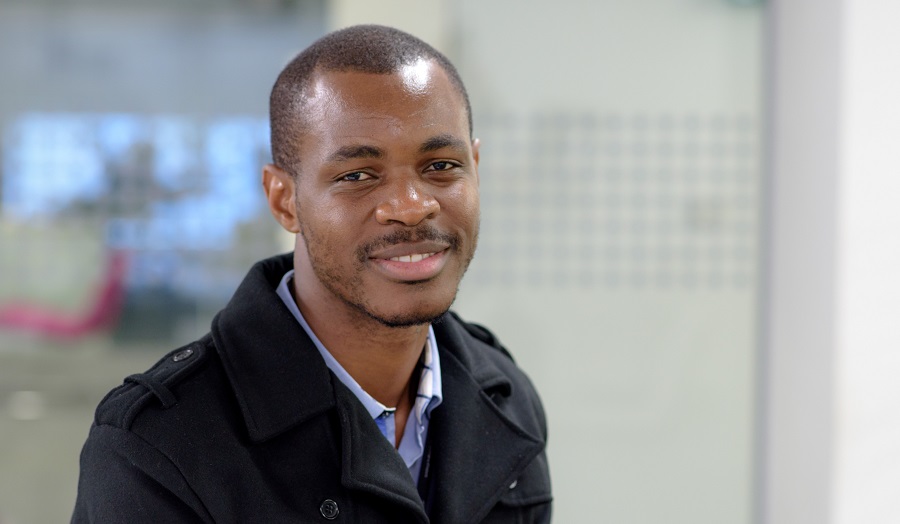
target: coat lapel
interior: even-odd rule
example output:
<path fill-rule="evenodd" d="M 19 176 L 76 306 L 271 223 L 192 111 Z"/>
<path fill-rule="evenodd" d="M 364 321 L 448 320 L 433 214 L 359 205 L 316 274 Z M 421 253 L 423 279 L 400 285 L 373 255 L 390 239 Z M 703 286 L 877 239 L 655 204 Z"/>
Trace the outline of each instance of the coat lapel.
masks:
<path fill-rule="evenodd" d="M 342 484 L 349 489 L 365 491 L 409 510 L 416 516 L 418 522 L 427 522 L 424 507 L 406 465 L 396 451 L 384 437 L 367 411 L 348 389 L 339 384 L 335 384 L 336 397 L 342 432 Z"/>
<path fill-rule="evenodd" d="M 477 351 L 497 351 L 468 335 L 455 320 L 447 318 L 441 328 L 440 345 L 444 401 L 433 413 L 429 428 L 429 437 L 432 441 L 432 481 L 430 512 L 433 523 L 465 523 L 480 522 L 530 463 L 544 448 L 543 440 L 528 433 L 502 413 L 488 394 L 509 395 L 509 379 L 489 360 Z"/>
<path fill-rule="evenodd" d="M 252 268 L 229 303 L 213 320 L 211 334 L 240 406 L 250 439 L 259 442 L 269 439 L 332 408 L 334 404 L 334 395 L 328 369 L 309 337 L 274 291 L 283 275 L 292 268 L 290 256 L 280 256 L 261 261 Z"/>

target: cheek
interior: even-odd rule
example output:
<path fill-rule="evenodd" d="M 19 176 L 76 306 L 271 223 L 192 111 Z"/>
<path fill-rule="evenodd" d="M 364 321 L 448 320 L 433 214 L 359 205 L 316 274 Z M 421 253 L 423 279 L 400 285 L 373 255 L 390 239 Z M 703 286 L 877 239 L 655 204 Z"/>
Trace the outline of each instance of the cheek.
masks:
<path fill-rule="evenodd" d="M 458 187 L 451 193 L 452 207 L 452 212 L 457 221 L 466 229 L 477 233 L 480 217 L 480 200 L 477 186 L 473 184 L 466 184 Z"/>
<path fill-rule="evenodd" d="M 297 196 L 297 212 L 301 228 L 318 232 L 320 236 L 329 236 L 340 231 L 340 225 L 347 223 L 347 208 L 341 206 L 339 202 L 334 199 L 319 197 L 310 197 L 308 192 Z"/>

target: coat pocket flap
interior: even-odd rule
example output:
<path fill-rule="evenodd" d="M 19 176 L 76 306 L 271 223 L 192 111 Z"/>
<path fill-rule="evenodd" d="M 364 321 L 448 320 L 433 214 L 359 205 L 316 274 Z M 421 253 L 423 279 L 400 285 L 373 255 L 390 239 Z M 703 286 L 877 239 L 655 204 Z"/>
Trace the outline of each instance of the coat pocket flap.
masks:
<path fill-rule="evenodd" d="M 507 506 L 516 507 L 548 502 L 552 500 L 552 496 L 548 465 L 545 453 L 542 452 L 529 464 L 518 478 L 511 483 L 505 494 L 501 496 L 500 503 Z"/>

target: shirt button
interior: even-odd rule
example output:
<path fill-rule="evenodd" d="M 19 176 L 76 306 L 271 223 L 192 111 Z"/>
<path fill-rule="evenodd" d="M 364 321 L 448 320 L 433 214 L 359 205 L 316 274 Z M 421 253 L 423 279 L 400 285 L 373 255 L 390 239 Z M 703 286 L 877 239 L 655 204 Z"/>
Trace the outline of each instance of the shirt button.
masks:
<path fill-rule="evenodd" d="M 329 520 L 333 520 L 337 517 L 339 513 L 339 509 L 337 503 L 330 499 L 326 499 L 320 506 L 320 512 L 323 517 Z"/>
<path fill-rule="evenodd" d="M 194 354 L 193 350 L 188 348 L 181 351 L 175 354 L 171 359 L 175 362 L 179 362 L 185 360 L 189 358 Z"/>
<path fill-rule="evenodd" d="M 517 486 L 517 480 L 515 480 L 509 485 L 509 489 L 515 489 Z"/>

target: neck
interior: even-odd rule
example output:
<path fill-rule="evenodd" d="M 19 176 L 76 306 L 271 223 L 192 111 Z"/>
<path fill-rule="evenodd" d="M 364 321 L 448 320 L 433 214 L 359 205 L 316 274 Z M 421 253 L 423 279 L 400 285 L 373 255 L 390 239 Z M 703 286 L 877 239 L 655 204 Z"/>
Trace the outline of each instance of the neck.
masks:
<path fill-rule="evenodd" d="M 394 407 L 404 420 L 411 408 L 415 387 L 411 386 L 412 376 L 427 340 L 429 324 L 424 324 L 407 327 L 388 327 L 360 312 L 346 308 L 336 309 L 321 306 L 316 300 L 308 300 L 299 291 L 298 279 L 294 278 L 291 288 L 292 295 L 304 318 L 321 342 L 348 373 L 369 395 L 387 407 Z"/>

